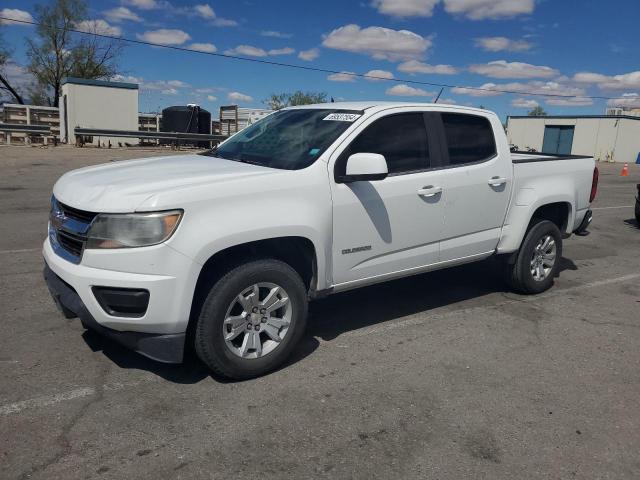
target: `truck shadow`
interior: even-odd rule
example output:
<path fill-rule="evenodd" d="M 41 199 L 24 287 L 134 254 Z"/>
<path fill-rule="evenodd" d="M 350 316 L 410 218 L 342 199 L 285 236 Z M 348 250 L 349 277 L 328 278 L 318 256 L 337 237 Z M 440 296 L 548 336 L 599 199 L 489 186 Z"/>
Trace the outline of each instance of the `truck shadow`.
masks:
<path fill-rule="evenodd" d="M 474 300 L 493 293 L 511 293 L 502 276 L 500 266 L 493 258 L 484 261 L 414 276 L 334 295 L 311 304 L 307 335 L 315 336 L 329 342 L 345 333 L 419 313 L 423 313 L 465 301 Z M 567 270 L 577 270 L 575 263 L 567 258 L 562 258 L 560 264 L 560 272 Z"/>
<path fill-rule="evenodd" d="M 505 293 L 509 291 L 502 278 L 499 266 L 494 259 L 392 281 L 331 296 L 311 303 L 307 332 L 290 358 L 279 370 L 286 369 L 312 354 L 320 345 L 318 338 L 331 342 L 345 333 L 419 313 L 424 313 L 461 302 L 473 300 L 494 293 Z M 229 383 L 226 379 L 215 376 L 191 353 L 187 354 L 185 362 L 179 365 L 164 364 L 149 359 L 127 349 L 91 331 L 84 331 L 83 338 L 92 351 L 100 351 L 120 368 L 149 371 L 169 382 L 180 384 L 195 384 L 209 378 L 221 383 Z M 577 266 L 569 259 L 561 258 L 560 271 L 577 270 Z"/>

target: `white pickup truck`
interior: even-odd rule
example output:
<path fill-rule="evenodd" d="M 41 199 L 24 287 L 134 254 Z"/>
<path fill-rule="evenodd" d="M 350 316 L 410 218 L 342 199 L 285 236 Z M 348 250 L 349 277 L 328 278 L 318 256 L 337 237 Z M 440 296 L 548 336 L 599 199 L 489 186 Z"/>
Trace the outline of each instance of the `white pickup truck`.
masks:
<path fill-rule="evenodd" d="M 593 158 L 511 153 L 500 119 L 493 112 L 465 107 L 431 104 L 362 102 L 321 104 L 289 108 L 273 113 L 205 153 L 119 162 L 71 171 L 59 179 L 53 190 L 48 237 L 44 243 L 45 278 L 56 303 L 67 317 L 80 317 L 83 324 L 150 358 L 166 362 L 181 362 L 186 348 L 193 348 L 201 360 L 216 373 L 236 380 L 261 375 L 280 366 L 304 333 L 308 300 L 384 281 L 479 260 L 495 255 L 502 257 L 508 283 L 520 293 L 539 293 L 549 288 L 559 270 L 563 238 L 585 231 L 591 219 L 590 204 L 596 193 L 598 174 Z"/>

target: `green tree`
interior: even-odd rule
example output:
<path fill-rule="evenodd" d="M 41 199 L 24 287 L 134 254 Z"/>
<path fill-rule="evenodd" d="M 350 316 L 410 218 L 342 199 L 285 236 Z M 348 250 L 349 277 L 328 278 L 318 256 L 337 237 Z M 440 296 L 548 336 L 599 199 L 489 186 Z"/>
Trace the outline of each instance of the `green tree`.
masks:
<path fill-rule="evenodd" d="M 304 92 L 300 90 L 291 93 L 272 94 L 263 102 L 266 104 L 273 110 L 278 110 L 290 106 L 324 103 L 327 101 L 327 93 L 323 92 Z"/>
<path fill-rule="evenodd" d="M 545 116 L 548 114 L 547 113 L 542 107 L 538 105 L 528 112 L 527 116 Z"/>
<path fill-rule="evenodd" d="M 27 38 L 27 55 L 30 61 L 28 69 L 35 79 L 34 96 L 39 97 L 45 95 L 49 104 L 57 107 L 63 78 L 70 76 L 92 79 L 108 78 L 118 73 L 116 61 L 121 49 L 120 41 L 101 38 L 94 35 L 80 34 L 69 31 L 69 29 L 77 29 L 82 25 L 82 30 L 91 33 L 105 33 L 98 30 L 95 22 L 87 21 L 87 7 L 84 0 L 53 0 L 50 5 L 36 5 L 35 10 L 36 28 L 35 39 Z"/>
<path fill-rule="evenodd" d="M 9 93 L 17 103 L 24 104 L 24 101 L 17 89 L 12 86 L 4 70 L 10 59 L 12 53 L 4 40 L 1 31 L 0 34 L 0 89 Z"/>

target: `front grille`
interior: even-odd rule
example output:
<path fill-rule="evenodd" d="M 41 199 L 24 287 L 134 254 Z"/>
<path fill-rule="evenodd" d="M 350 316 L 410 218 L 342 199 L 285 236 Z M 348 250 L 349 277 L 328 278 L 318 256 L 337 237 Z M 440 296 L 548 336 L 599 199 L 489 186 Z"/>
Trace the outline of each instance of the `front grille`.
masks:
<path fill-rule="evenodd" d="M 62 247 L 71 253 L 75 256 L 80 257 L 82 253 L 86 240 L 85 236 L 76 235 L 62 230 L 57 230 L 57 237 L 59 242 Z"/>
<path fill-rule="evenodd" d="M 68 217 L 86 223 L 91 223 L 97 214 L 97 213 L 85 211 L 73 208 L 58 202 L 58 205 L 61 211 Z"/>
<path fill-rule="evenodd" d="M 60 203 L 53 197 L 50 221 L 50 235 L 52 246 L 57 253 L 64 258 L 74 263 L 79 263 L 87 240 L 87 235 L 91 223 L 97 215 L 96 213 L 80 210 Z"/>

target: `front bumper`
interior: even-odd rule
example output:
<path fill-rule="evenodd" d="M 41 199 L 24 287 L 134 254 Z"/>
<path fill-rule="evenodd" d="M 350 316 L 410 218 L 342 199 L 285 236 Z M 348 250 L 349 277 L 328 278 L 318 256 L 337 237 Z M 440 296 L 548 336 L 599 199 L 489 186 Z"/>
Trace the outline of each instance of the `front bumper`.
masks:
<path fill-rule="evenodd" d="M 44 241 L 43 252 L 45 263 L 45 278 L 54 299 L 67 317 L 79 317 L 86 326 L 142 354 L 163 362 L 178 362 L 182 360 L 186 332 L 190 314 L 192 298 L 200 267 L 187 257 L 165 244 L 134 249 L 104 250 L 86 250 L 80 264 L 73 263 L 56 254 L 48 238 Z M 120 316 L 101 305 L 96 296 L 95 287 L 143 290 L 149 292 L 148 306 L 142 315 Z"/>
<path fill-rule="evenodd" d="M 45 262 L 43 275 L 49 290 L 54 301 L 66 318 L 72 318 L 79 317 L 84 326 L 128 348 L 154 360 L 167 363 L 179 363 L 183 360 L 185 340 L 185 334 L 157 334 L 128 331 L 117 331 L 100 325 L 91 314 L 76 291 L 51 270 Z"/>

